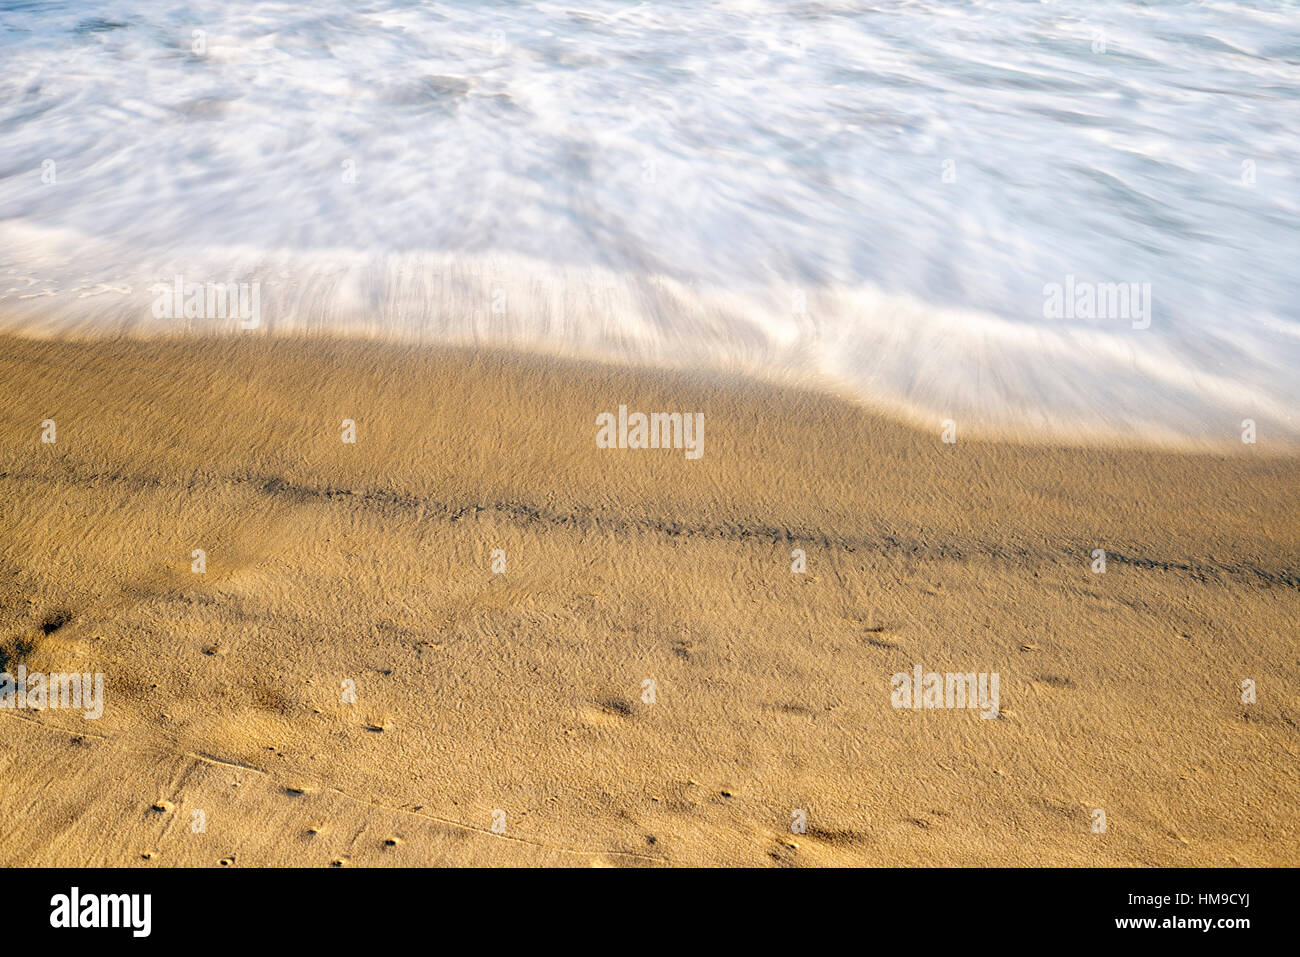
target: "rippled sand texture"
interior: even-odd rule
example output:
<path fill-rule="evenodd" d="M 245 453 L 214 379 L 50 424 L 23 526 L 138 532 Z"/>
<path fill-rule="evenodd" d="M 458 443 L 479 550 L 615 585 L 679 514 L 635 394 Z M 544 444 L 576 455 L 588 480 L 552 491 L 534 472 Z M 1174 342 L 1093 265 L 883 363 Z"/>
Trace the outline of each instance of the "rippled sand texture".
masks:
<path fill-rule="evenodd" d="M 0 863 L 181 865 L 478 864 L 1298 864 L 1296 623 L 1300 597 L 1297 461 L 1268 456 L 1267 443 L 1219 456 L 1001 446 L 912 429 L 834 399 L 740 381 L 493 355 L 347 343 L 233 340 L 75 343 L 3 339 L 0 353 L 0 648 L 7 668 L 105 673 L 107 706 L 98 722 L 61 710 L 0 712 Z M 595 415 L 618 407 L 705 412 L 705 455 L 595 448 Z M 893 709 L 889 677 L 918 663 L 928 670 L 999 672 L 1002 715 Z M 1094 547 L 1110 553 L 1105 575 L 1089 570 Z M 1241 703 L 1242 679 L 1257 682 L 1258 703 Z M 357 444 L 341 442 L 342 419 L 356 420 Z M 791 573 L 794 548 L 807 552 L 807 574 Z M 57 442 L 40 443 L 44 419 L 57 422 Z M 195 548 L 207 551 L 206 573 L 190 570 Z M 1107 832 L 1091 833 L 1094 809 L 1106 811 Z M 492 550 L 505 550 L 506 573 L 491 572 Z M 794 811 L 806 813 L 807 833 L 791 833 Z"/>

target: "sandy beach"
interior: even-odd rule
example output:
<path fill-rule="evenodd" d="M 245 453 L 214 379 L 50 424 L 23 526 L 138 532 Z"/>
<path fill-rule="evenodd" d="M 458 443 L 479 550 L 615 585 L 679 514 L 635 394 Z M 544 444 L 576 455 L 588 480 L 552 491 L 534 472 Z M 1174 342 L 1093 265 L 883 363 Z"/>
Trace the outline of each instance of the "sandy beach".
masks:
<path fill-rule="evenodd" d="M 1293 865 L 1300 861 L 1300 706 L 1295 628 L 1300 608 L 1300 466 L 1261 443 L 1215 453 L 1060 447 L 974 440 L 957 425 L 956 443 L 828 395 L 725 376 L 640 370 L 515 354 L 335 341 L 249 338 L 70 341 L 0 341 L 0 671 L 103 674 L 102 717 L 57 707 L 0 709 L 0 864 L 13 865 Z M 704 414 L 700 451 L 597 447 L 597 415 L 627 409 Z M 897 708 L 891 675 L 924 672 L 997 674 L 997 715 L 970 708 Z"/>

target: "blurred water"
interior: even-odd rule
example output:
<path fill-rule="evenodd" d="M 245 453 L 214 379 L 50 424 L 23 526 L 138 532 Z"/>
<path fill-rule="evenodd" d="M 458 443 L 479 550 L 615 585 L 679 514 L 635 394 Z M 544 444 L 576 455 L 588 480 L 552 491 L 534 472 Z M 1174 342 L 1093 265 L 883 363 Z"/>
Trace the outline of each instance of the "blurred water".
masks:
<path fill-rule="evenodd" d="M 6 2 L 0 3 L 0 322 L 29 330 L 176 330 L 151 316 L 149 286 L 179 273 L 197 281 L 260 281 L 264 326 L 453 341 L 499 341 L 641 361 L 732 366 L 816 376 L 925 419 L 951 415 L 976 427 L 1156 437 L 1229 436 L 1250 416 L 1267 436 L 1300 437 L 1300 188 L 1300 10 L 1292 3 L 983 0 L 979 2 L 483 2 Z M 1147 330 L 1118 318 L 1045 319 L 1044 284 L 1081 281 L 1151 283 L 1154 316 Z"/>

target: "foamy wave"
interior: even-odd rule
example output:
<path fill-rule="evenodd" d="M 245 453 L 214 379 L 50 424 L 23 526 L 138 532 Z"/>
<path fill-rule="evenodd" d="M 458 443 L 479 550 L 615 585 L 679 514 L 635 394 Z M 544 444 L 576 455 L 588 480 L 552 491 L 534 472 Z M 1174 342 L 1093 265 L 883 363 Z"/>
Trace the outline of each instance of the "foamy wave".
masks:
<path fill-rule="evenodd" d="M 730 367 L 829 382 L 922 419 L 957 417 L 968 427 L 1054 436 L 1227 437 L 1253 417 L 1265 442 L 1294 433 L 1298 409 L 1300 90 L 1294 67 L 1300 52 L 1286 12 L 1235 2 L 1165 5 L 867 0 L 757 0 L 504 4 L 470 0 L 295 0 L 254 6 L 221 0 L 65 0 L 0 3 L 0 312 L 25 331 L 179 331 L 147 310 L 147 289 L 180 273 L 198 282 L 258 281 L 265 329 L 447 342 L 490 342 L 632 361 Z M 1149 329 L 1117 319 L 1053 319 L 1044 308 L 1044 286 L 1069 282 L 1149 286 Z"/>
<path fill-rule="evenodd" d="M 1126 440 L 1177 445 L 1233 441 L 1243 418 L 1252 418 L 1269 441 L 1294 444 L 1298 438 L 1294 394 L 1249 385 L 1246 368 L 1206 370 L 1199 357 L 1179 352 L 1175 340 L 1127 324 L 1018 323 L 988 313 L 950 309 L 863 285 L 842 288 L 771 285 L 732 289 L 592 267 L 564 267 L 517 255 L 454 256 L 432 253 L 393 254 L 377 259 L 346 250 L 271 253 L 253 247 L 173 257 L 150 268 L 124 265 L 122 248 L 63 231 L 22 228 L 20 245 L 31 259 L 9 267 L 0 286 L 0 329 L 32 336 L 139 336 L 210 335 L 343 336 L 429 344 L 504 346 L 575 357 L 666 367 L 723 370 L 835 389 L 931 428 L 952 417 L 965 434 L 1006 435 L 1037 441 Z M 187 283 L 256 283 L 260 291 L 257 328 L 241 328 L 241 317 L 158 317 L 158 290 L 172 286 L 178 275 Z M 1271 354 L 1271 340 L 1248 341 L 1237 330 L 1232 353 L 1253 372 L 1283 360 Z M 43 274 L 42 264 L 57 260 L 81 263 L 80 279 Z M 122 281 L 101 282 L 104 261 Z"/>

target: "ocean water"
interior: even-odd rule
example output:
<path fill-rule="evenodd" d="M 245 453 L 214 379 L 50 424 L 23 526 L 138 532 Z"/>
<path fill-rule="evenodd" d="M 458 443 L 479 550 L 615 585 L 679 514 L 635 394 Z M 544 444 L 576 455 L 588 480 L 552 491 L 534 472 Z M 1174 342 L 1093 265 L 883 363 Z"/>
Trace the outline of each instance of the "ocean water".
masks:
<path fill-rule="evenodd" d="M 1249 417 L 1263 443 L 1300 441 L 1300 10 L 1296 3 L 982 0 L 694 0 L 563 2 L 233 2 L 0 0 L 0 326 L 35 333 L 228 331 L 246 335 L 326 332 L 437 342 L 504 344 L 625 361 L 737 370 L 824 383 L 931 424 L 1030 435 L 1233 441 Z M 159 317 L 158 290 L 180 275 L 188 282 L 257 283 L 258 328 L 217 316 Z M 1096 288 L 1102 308 L 1075 307 L 1075 291 Z M 1069 290 L 1067 309 L 1051 307 L 1052 289 Z"/>

